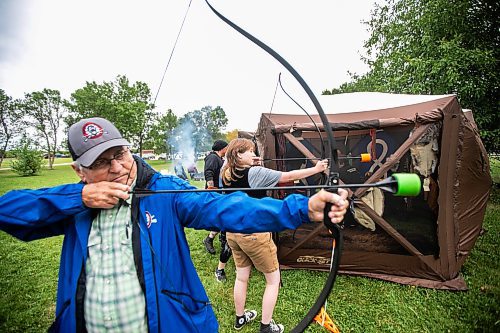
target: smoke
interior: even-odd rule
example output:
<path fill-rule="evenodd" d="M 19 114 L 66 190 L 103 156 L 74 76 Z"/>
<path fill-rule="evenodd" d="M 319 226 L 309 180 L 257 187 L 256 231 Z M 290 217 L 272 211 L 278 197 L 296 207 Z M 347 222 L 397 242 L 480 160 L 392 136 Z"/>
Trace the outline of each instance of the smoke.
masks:
<path fill-rule="evenodd" d="M 168 138 L 167 142 L 172 148 L 171 152 L 173 153 L 175 159 L 181 159 L 182 164 L 184 167 L 188 167 L 196 161 L 195 150 L 195 145 L 193 139 L 194 125 L 190 122 L 185 122 L 172 130 L 172 135 Z"/>
<path fill-rule="evenodd" d="M 170 145 L 172 154 L 174 159 L 180 159 L 184 167 L 188 167 L 196 162 L 198 153 L 204 152 L 209 150 L 213 143 L 212 137 L 206 128 L 202 127 L 197 127 L 193 122 L 188 120 L 189 121 L 183 121 L 175 128 L 171 131 L 171 135 L 167 140 L 167 144 Z"/>

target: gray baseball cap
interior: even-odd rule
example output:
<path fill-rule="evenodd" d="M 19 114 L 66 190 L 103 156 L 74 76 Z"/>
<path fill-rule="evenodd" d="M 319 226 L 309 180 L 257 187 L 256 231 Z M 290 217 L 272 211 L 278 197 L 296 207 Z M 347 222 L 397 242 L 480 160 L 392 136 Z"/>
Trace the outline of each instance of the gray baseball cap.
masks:
<path fill-rule="evenodd" d="M 129 142 L 123 138 L 117 128 L 110 122 L 105 119 L 96 117 L 81 120 L 70 127 L 68 133 L 68 144 L 73 160 L 79 162 L 82 166 L 87 167 L 91 165 L 101 154 L 110 148 L 118 146 L 130 146 Z"/>

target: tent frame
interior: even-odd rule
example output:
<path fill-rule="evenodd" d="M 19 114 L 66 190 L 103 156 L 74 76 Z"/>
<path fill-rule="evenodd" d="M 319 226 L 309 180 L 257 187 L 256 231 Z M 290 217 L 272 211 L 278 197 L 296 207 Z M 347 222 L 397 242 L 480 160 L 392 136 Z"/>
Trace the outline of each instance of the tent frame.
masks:
<path fill-rule="evenodd" d="M 364 270 L 361 266 L 366 266 L 366 254 L 353 251 L 345 251 L 340 266 L 340 272 L 354 275 L 361 275 L 401 283 L 441 289 L 464 290 L 468 288 L 459 273 L 461 267 L 480 232 L 491 181 L 489 172 L 477 174 L 477 185 L 474 191 L 481 198 L 487 198 L 478 203 L 477 211 L 462 224 L 457 209 L 457 196 L 463 196 L 456 188 L 456 184 L 464 178 L 464 161 L 457 162 L 466 146 L 472 149 L 468 155 L 480 160 L 487 155 L 477 133 L 477 128 L 470 116 L 463 113 L 455 96 L 447 96 L 420 103 L 398 107 L 362 112 L 328 115 L 332 129 L 336 137 L 343 136 L 348 132 L 409 126 L 412 133 L 396 150 L 364 183 L 374 183 L 384 176 L 436 122 L 440 122 L 442 139 L 437 173 L 440 193 L 438 200 L 437 232 L 438 254 L 425 255 L 420 251 L 388 222 L 362 201 L 356 199 L 356 206 L 366 213 L 381 229 L 407 251 L 409 255 L 369 252 L 372 269 Z M 277 158 L 279 153 L 278 141 L 285 140 L 292 145 L 307 159 L 318 159 L 303 143 L 304 138 L 319 136 L 317 129 L 324 133 L 323 125 L 318 122 L 317 127 L 303 116 L 278 114 L 262 114 L 258 130 L 255 134 L 258 148 L 263 158 Z M 289 248 L 280 248 L 279 254 L 280 262 L 286 257 L 291 257 L 306 244 L 326 230 L 320 223 L 308 235 Z M 305 263 L 296 266 L 285 260 L 281 268 L 328 269 L 328 259 L 321 264 Z M 361 197 L 368 188 L 360 188 L 349 194 L 356 198 Z M 483 169 L 489 170 L 487 158 L 483 162 Z M 280 169 L 274 161 L 269 167 Z"/>

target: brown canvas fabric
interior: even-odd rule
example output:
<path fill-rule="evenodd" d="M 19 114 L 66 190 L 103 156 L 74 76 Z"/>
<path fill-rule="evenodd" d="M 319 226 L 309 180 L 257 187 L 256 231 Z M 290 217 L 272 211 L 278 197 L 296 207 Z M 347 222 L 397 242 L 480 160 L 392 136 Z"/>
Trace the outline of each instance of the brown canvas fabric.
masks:
<path fill-rule="evenodd" d="M 361 226 L 351 217 L 346 219 L 344 230 L 345 245 L 340 266 L 340 273 L 366 276 L 401 283 L 441 289 L 462 290 L 467 288 L 459 272 L 480 234 L 491 184 L 488 157 L 482 144 L 471 111 L 463 112 L 455 96 L 426 97 L 426 101 L 389 108 L 331 114 L 325 108 L 341 156 L 361 152 L 375 142 L 375 160 L 366 165 L 361 165 L 355 160 L 341 160 L 341 181 L 348 183 L 370 183 L 391 175 L 394 171 L 419 173 L 427 189 L 417 198 L 402 198 L 384 194 L 384 212 L 380 214 L 371 205 L 358 200 L 357 209 L 373 222 L 374 231 Z M 319 157 L 326 137 L 319 116 L 311 115 L 316 125 L 305 115 L 275 114 L 262 114 L 255 136 L 261 156 L 265 158 L 290 157 Z M 284 231 L 278 235 L 279 250 L 278 255 L 282 268 L 329 269 L 331 238 L 326 230 L 315 225 L 305 225 L 295 230 Z M 271 162 L 265 166 L 284 170 L 300 167 L 303 162 Z M 366 187 L 350 192 L 354 199 L 365 195 Z M 307 182 L 317 181 L 309 178 Z"/>

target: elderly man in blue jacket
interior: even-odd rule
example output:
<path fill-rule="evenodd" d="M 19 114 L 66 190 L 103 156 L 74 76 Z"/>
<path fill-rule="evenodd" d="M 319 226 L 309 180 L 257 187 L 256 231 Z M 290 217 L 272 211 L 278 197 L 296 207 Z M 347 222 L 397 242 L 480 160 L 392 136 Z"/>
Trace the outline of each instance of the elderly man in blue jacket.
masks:
<path fill-rule="evenodd" d="M 346 191 L 342 190 L 337 194 L 321 191 L 310 198 L 298 195 L 290 195 L 284 200 L 254 199 L 241 192 L 223 196 L 215 193 L 158 194 L 140 198 L 129 193 L 134 189 L 164 190 L 169 189 L 194 189 L 189 183 L 174 176 L 163 176 L 129 151 L 129 144 L 111 122 L 101 118 L 89 118 L 80 121 L 69 128 L 68 143 L 74 161 L 72 165 L 82 182 L 35 190 L 14 190 L 0 197 L 0 229 L 22 240 L 28 241 L 58 235 L 64 235 L 59 274 L 56 314 L 51 330 L 59 332 L 218 332 L 218 325 L 213 310 L 192 262 L 184 231 L 184 227 L 247 233 L 293 229 L 306 222 L 322 220 L 325 202 L 333 203 L 329 216 L 335 224 L 342 220 L 347 208 Z"/>

